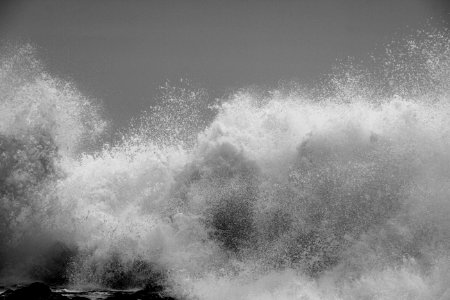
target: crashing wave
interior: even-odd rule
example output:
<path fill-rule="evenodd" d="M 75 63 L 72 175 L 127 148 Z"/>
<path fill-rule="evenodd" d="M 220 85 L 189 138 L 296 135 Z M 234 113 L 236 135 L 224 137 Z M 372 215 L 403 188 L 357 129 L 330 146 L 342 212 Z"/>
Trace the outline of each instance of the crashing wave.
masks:
<path fill-rule="evenodd" d="M 118 142 L 93 153 L 83 151 L 87 141 L 98 138 L 105 125 L 95 105 L 79 94 L 73 86 L 50 76 L 33 56 L 32 49 L 27 47 L 1 59 L 0 110 L 1 185 L 0 270 L 3 278 L 33 278 L 85 287 L 100 286 L 127 288 L 142 285 L 156 277 L 175 297 L 191 299 L 444 299 L 448 293 L 450 241 L 449 201 L 450 187 L 450 133 L 449 77 L 450 41 L 448 32 L 418 33 L 417 38 L 391 44 L 372 69 L 354 64 L 343 65 L 318 88 L 305 92 L 288 85 L 261 95 L 247 90 L 238 91 L 217 107 L 206 107 L 206 92 L 166 86 L 165 103 L 152 109 Z"/>

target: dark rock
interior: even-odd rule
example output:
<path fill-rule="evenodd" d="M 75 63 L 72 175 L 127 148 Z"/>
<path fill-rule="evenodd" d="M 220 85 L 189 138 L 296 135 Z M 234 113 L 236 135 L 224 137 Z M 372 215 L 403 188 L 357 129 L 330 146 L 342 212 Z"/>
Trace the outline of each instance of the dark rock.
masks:
<path fill-rule="evenodd" d="M 48 286 L 43 283 L 36 282 L 27 286 L 19 288 L 15 290 L 9 289 L 0 295 L 0 299 L 5 300 L 66 300 L 70 299 L 66 297 L 53 292 L 51 290 Z"/>
<path fill-rule="evenodd" d="M 14 291 L 10 289 L 8 289 L 1 294 L 0 295 L 0 299 L 4 299 L 8 296 L 12 294 Z"/>
<path fill-rule="evenodd" d="M 108 300 L 156 300 L 175 300 L 174 298 L 161 295 L 157 293 L 148 294 L 146 293 L 141 293 L 138 292 L 130 294 L 124 293 L 118 293 L 105 299 Z"/>
<path fill-rule="evenodd" d="M 133 293 L 125 292 L 118 292 L 111 296 L 106 299 L 107 300 L 139 300 L 143 299 L 154 300 L 174 300 L 176 299 L 169 296 L 168 296 L 163 292 L 161 287 L 157 286 L 156 289 L 152 289 L 156 287 L 149 285 L 144 288 L 144 289 L 137 291 Z"/>
<path fill-rule="evenodd" d="M 1 295 L 2 298 L 7 299 L 47 299 L 52 293 L 49 287 L 42 283 L 37 282 L 29 285 L 25 287 L 19 288 L 15 290 L 8 290 Z"/>
<path fill-rule="evenodd" d="M 130 299 L 152 299 L 159 300 L 157 299 L 168 300 L 175 300 L 175 299 L 166 295 L 165 294 L 164 292 L 160 291 L 153 291 L 149 289 L 143 289 L 132 294 L 133 298 Z"/>

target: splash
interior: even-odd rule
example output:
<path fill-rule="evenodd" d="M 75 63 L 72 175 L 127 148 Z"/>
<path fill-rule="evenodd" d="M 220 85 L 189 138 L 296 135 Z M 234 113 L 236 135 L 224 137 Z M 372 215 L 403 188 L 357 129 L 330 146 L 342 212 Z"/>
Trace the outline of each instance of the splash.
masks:
<path fill-rule="evenodd" d="M 0 165 L 0 245 L 0 269 L 10 276 L 22 276 L 26 273 L 44 273 L 38 276 L 53 277 L 53 273 L 64 272 L 64 261 L 53 264 L 49 262 L 49 270 L 40 268 L 40 264 L 29 261 L 47 261 L 47 253 L 57 252 L 64 256 L 72 251 L 58 241 L 57 225 L 52 217 L 60 210 L 59 201 L 53 192 L 57 181 L 65 177 L 64 170 L 59 167 L 59 161 L 74 157 L 95 138 L 99 135 L 106 125 L 99 115 L 99 110 L 84 97 L 78 93 L 74 87 L 68 83 L 50 76 L 40 62 L 35 58 L 32 47 L 28 45 L 21 48 L 13 47 L 3 49 L 6 54 L 0 57 L 0 148 L 1 152 Z"/>
<path fill-rule="evenodd" d="M 450 127 L 449 80 L 450 38 L 447 32 L 420 32 L 414 37 L 389 45 L 384 56 L 373 58 L 367 65 L 350 62 L 342 65 L 318 87 L 305 92 L 292 84 L 260 95 L 246 89 L 238 91 L 215 107 L 208 107 L 207 93 L 203 90 L 164 86 L 164 103 L 150 110 L 115 144 L 94 153 L 83 152 L 85 140 L 97 137 L 104 125 L 96 107 L 71 86 L 48 75 L 33 57 L 28 47 L 2 60 L 1 144 L 2 150 L 1 271 L 3 276 L 42 278 L 80 287 L 103 286 L 117 288 L 137 287 L 155 279 L 179 299 L 446 299 L 448 295 L 450 240 L 449 202 L 450 186 Z M 40 251 L 25 251 L 31 245 Z"/>

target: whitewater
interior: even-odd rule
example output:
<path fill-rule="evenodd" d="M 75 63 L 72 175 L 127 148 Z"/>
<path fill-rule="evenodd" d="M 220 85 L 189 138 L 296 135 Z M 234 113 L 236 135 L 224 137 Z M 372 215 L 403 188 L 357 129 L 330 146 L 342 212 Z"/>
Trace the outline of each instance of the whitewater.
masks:
<path fill-rule="evenodd" d="M 450 299 L 450 73 L 450 35 L 446 30 L 423 31 L 388 44 L 383 54 L 361 62 L 350 60 L 337 65 L 335 71 L 314 86 L 306 87 L 299 83 L 285 83 L 272 90 L 242 88 L 212 104 L 203 88 L 163 85 L 161 101 L 136 118 L 127 129 L 115 133 L 115 141 L 98 146 L 112 127 L 97 102 L 81 94 L 75 84 L 50 75 L 31 45 L 4 48 L 0 55 L 0 281 L 4 284 L 40 280 L 55 285 L 79 289 L 104 288 L 127 289 L 140 287 L 150 280 L 157 280 L 174 298 L 204 300 L 235 299 Z"/>

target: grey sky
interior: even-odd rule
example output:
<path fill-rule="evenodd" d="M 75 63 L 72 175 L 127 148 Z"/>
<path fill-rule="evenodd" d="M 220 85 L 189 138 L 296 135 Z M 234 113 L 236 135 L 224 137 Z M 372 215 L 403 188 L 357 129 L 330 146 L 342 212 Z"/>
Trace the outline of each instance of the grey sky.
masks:
<path fill-rule="evenodd" d="M 264 0 L 214 1 L 163 0 L 159 1 L 115 0 L 73 0 L 31 1 L 2 1 L 0 7 L 0 40 L 16 43 L 32 42 L 38 49 L 38 54 L 45 62 L 52 73 L 75 82 L 81 91 L 91 97 L 103 100 L 106 112 L 117 125 L 122 126 L 153 102 L 158 87 L 168 80 L 175 82 L 180 78 L 187 78 L 211 91 L 212 95 L 219 95 L 233 89 L 255 84 L 259 85 L 274 86 L 281 80 L 297 79 L 301 81 L 310 82 L 327 73 L 335 62 L 348 56 L 362 57 L 402 32 L 423 26 L 431 17 L 439 21 L 448 19 L 450 1 L 442 0 L 304 0 L 268 1 Z"/>

